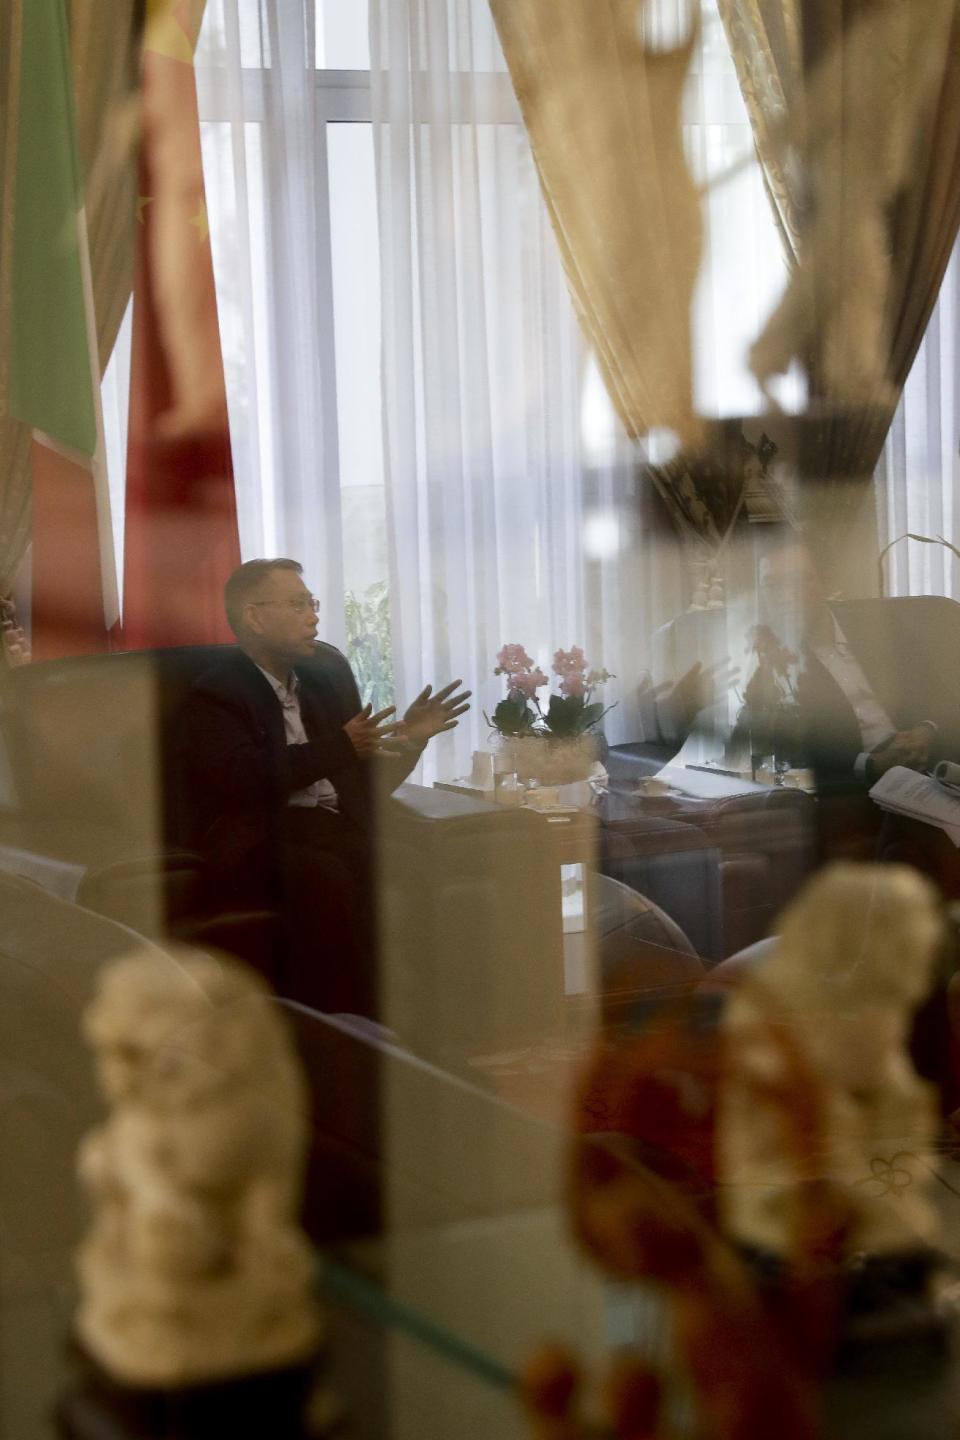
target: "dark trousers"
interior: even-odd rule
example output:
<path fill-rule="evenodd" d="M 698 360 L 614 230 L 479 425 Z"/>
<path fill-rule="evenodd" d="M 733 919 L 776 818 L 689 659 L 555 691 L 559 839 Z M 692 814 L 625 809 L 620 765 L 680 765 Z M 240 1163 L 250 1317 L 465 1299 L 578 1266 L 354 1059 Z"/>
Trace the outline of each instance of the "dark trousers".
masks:
<path fill-rule="evenodd" d="M 235 861 L 210 862 L 207 878 L 207 904 L 219 945 L 258 967 L 279 995 L 326 1013 L 351 1013 L 377 1018 L 375 888 L 370 837 L 346 816 L 323 808 L 287 807 L 278 828 Z M 252 930 L 241 918 L 254 911 L 266 912 L 270 936 L 264 941 L 263 924 Z M 237 916 L 242 920 L 238 927 L 230 922 Z"/>
<path fill-rule="evenodd" d="M 326 1013 L 355 1013 L 377 1018 L 375 881 L 370 837 L 343 815 L 321 808 L 288 807 L 279 862 L 280 908 L 285 937 L 284 954 L 279 980 L 282 994 Z"/>

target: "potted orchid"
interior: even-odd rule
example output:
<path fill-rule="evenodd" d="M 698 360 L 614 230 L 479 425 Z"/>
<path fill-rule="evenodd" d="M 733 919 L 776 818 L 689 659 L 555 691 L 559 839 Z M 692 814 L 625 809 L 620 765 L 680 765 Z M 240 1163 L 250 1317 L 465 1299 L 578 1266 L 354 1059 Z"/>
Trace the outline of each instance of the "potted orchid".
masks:
<path fill-rule="evenodd" d="M 558 683 L 543 708 L 538 692 L 550 685 L 550 679 L 519 644 L 507 644 L 498 652 L 495 674 L 506 678 L 507 694 L 485 720 L 510 748 L 517 776 L 524 781 L 536 780 L 545 785 L 569 784 L 587 777 L 597 760 L 597 740 L 594 731 L 609 708 L 593 698 L 595 691 L 613 676 L 606 669 L 590 668 L 581 647 L 555 651 L 552 668 Z"/>

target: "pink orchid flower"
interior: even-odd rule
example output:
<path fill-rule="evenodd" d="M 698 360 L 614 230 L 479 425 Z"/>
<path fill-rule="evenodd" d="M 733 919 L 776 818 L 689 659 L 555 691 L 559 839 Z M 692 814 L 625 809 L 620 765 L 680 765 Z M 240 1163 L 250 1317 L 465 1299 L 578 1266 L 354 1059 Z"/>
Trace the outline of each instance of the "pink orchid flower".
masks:
<path fill-rule="evenodd" d="M 592 688 L 596 686 L 602 685 L 614 676 L 603 667 L 598 669 L 592 669 L 587 676 L 586 681 L 587 688 Z"/>
<path fill-rule="evenodd" d="M 582 697 L 587 689 L 583 673 L 571 672 L 564 676 L 559 685 L 560 693 L 568 697 Z"/>
<path fill-rule="evenodd" d="M 532 670 L 534 661 L 527 654 L 522 644 L 505 644 L 497 656 L 497 667 L 494 674 L 506 674 L 511 676 Z"/>
<path fill-rule="evenodd" d="M 587 662 L 582 649 L 575 645 L 568 651 L 558 650 L 555 654 L 553 660 L 553 671 L 562 677 L 569 676 L 576 674 L 583 676 L 587 669 Z"/>
<path fill-rule="evenodd" d="M 537 689 L 548 684 L 548 678 L 539 667 L 530 672 L 509 674 L 508 679 L 508 690 L 511 695 L 521 694 L 529 699 L 533 699 Z"/>

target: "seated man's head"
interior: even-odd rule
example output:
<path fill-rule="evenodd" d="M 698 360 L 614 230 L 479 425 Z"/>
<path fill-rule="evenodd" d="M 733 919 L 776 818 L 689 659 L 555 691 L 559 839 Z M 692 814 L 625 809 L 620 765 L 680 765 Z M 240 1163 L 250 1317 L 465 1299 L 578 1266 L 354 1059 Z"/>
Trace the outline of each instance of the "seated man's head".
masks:
<path fill-rule="evenodd" d="M 810 550 L 799 537 L 790 537 L 760 560 L 758 576 L 759 619 L 770 627 L 781 642 L 795 647 L 821 630 L 829 618 L 826 594 Z"/>
<path fill-rule="evenodd" d="M 317 630 L 317 603 L 302 580 L 302 566 L 293 559 L 253 559 L 240 566 L 230 577 L 225 586 L 225 604 L 228 621 L 242 647 L 263 668 L 285 674 L 296 662 L 312 657 Z"/>

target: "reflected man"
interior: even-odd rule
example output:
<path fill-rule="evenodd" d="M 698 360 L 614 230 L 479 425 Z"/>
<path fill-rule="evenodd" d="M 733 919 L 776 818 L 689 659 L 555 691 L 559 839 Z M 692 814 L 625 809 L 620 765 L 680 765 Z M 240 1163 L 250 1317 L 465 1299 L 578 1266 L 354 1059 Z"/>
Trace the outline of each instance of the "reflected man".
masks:
<path fill-rule="evenodd" d="M 898 726 L 891 717 L 846 638 L 833 611 L 809 550 L 801 541 L 790 541 L 761 560 L 759 570 L 760 615 L 781 643 L 792 648 L 799 658 L 795 691 L 800 714 L 800 746 L 802 761 L 816 770 L 819 787 L 869 786 L 894 765 L 923 771 L 933 760 L 937 726 L 927 721 Z M 891 685 L 895 677 L 877 675 L 876 683 Z"/>

